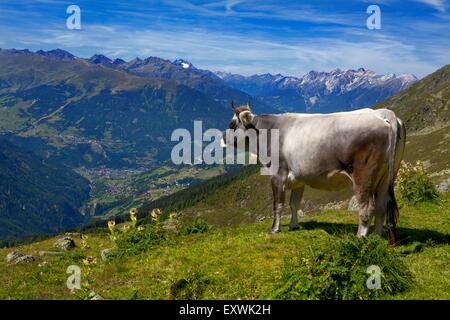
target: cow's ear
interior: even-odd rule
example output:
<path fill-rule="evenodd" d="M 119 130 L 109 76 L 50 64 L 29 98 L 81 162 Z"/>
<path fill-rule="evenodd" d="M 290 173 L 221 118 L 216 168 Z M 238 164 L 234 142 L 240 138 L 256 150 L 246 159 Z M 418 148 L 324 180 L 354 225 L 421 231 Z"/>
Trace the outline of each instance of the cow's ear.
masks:
<path fill-rule="evenodd" d="M 240 121 L 242 122 L 244 126 L 248 126 L 252 122 L 254 115 L 249 111 L 244 111 L 240 113 L 239 116 Z"/>

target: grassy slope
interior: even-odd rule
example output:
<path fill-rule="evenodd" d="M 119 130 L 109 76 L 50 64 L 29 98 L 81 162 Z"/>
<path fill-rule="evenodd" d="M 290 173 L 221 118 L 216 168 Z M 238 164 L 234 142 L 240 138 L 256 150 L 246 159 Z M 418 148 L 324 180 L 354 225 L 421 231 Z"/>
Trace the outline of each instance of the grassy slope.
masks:
<path fill-rule="evenodd" d="M 399 117 L 404 121 L 408 132 L 417 131 L 429 127 L 447 125 L 450 120 L 450 64 L 429 75 L 412 86 L 408 89 L 398 94 L 393 96 L 374 106 L 374 108 L 388 108 L 394 110 Z"/>
<path fill-rule="evenodd" d="M 89 277 L 91 289 L 108 299 L 168 299 L 171 284 L 198 271 L 211 281 L 199 298 L 209 299 L 236 298 L 248 299 L 265 298 L 272 293 L 275 283 L 280 276 L 284 259 L 299 256 L 314 243 L 326 244 L 334 238 L 356 230 L 356 214 L 343 211 L 314 212 L 301 220 L 302 230 L 295 232 L 287 232 L 287 219 L 283 220 L 282 233 L 272 236 L 266 234 L 270 224 L 269 220 L 249 225 L 216 229 L 204 234 L 175 237 L 167 244 L 133 257 L 107 263 L 100 260 L 100 249 L 113 246 L 106 233 L 89 234 L 88 249 L 80 249 L 80 240 L 76 238 L 77 248 L 61 256 L 45 256 L 32 263 L 24 265 L 6 266 L 4 257 L 13 249 L 0 249 L 0 299 L 68 299 L 77 298 L 69 292 L 65 285 L 67 277 L 66 268 L 74 263 L 82 268 L 82 282 L 86 280 L 88 268 L 80 260 L 87 255 L 97 257 L 97 264 L 91 268 Z M 446 194 L 440 204 L 426 203 L 413 208 L 407 207 L 401 209 L 400 234 L 404 244 L 395 249 L 400 252 L 408 251 L 414 243 L 420 243 L 422 251 L 403 255 L 403 259 L 414 275 L 415 284 L 411 290 L 392 298 L 417 299 L 450 299 L 450 263 L 449 236 L 450 194 Z M 55 239 L 48 240 L 17 248 L 27 253 L 32 253 L 39 250 L 52 250 L 51 246 Z M 48 261 L 48 266 L 37 267 L 44 260 Z"/>

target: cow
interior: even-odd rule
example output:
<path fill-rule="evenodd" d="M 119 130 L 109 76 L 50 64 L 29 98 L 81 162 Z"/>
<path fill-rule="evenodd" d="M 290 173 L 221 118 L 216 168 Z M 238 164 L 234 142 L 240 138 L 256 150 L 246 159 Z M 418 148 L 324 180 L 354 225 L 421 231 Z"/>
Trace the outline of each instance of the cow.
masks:
<path fill-rule="evenodd" d="M 351 185 L 359 207 L 359 223 L 357 236 L 367 236 L 373 216 L 375 219 L 375 233 L 382 235 L 384 220 L 388 231 L 389 243 L 394 246 L 398 239 L 396 227 L 399 212 L 394 193 L 394 180 L 404 153 L 406 134 L 405 126 L 392 110 L 384 109 L 362 109 L 353 111 L 324 114 L 310 114 L 294 113 L 255 115 L 248 104 L 236 107 L 232 101 L 233 116 L 228 131 L 255 130 L 257 135 L 261 129 L 271 130 L 278 129 L 279 139 L 279 154 L 278 169 L 270 175 L 273 194 L 273 223 L 269 234 L 280 232 L 280 222 L 287 189 L 291 190 L 289 203 L 291 211 L 289 230 L 295 230 L 299 228 L 297 216 L 305 186 L 323 190 L 341 190 Z M 222 143 L 228 147 L 236 145 L 236 138 L 230 139 L 224 134 Z"/>

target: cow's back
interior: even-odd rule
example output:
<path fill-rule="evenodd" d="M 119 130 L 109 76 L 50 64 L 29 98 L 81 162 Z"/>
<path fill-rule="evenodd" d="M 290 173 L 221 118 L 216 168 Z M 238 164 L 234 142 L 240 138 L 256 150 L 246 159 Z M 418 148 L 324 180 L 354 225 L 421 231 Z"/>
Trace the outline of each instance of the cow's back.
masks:
<path fill-rule="evenodd" d="M 387 147 L 389 134 L 389 125 L 384 119 L 385 111 L 381 111 L 369 109 L 365 109 L 352 112 L 344 112 L 329 114 L 286 114 L 289 120 L 286 128 L 280 128 L 280 134 L 282 143 L 280 155 L 287 163 L 291 172 L 297 176 L 316 176 L 342 168 L 342 165 L 351 162 L 352 158 L 359 149 L 375 144 L 382 148 Z"/>

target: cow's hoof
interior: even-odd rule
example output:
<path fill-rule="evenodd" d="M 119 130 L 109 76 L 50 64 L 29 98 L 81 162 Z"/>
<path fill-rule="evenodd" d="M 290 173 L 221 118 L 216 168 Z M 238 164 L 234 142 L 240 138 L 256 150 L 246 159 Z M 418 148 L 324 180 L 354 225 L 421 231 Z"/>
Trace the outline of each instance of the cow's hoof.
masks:
<path fill-rule="evenodd" d="M 270 235 L 277 234 L 275 233 L 279 233 L 282 231 L 278 229 L 279 230 L 271 230 L 267 233 Z"/>
<path fill-rule="evenodd" d="M 287 230 L 292 231 L 299 230 L 300 229 L 300 225 L 292 225 L 294 226 L 289 226 L 289 229 Z"/>

